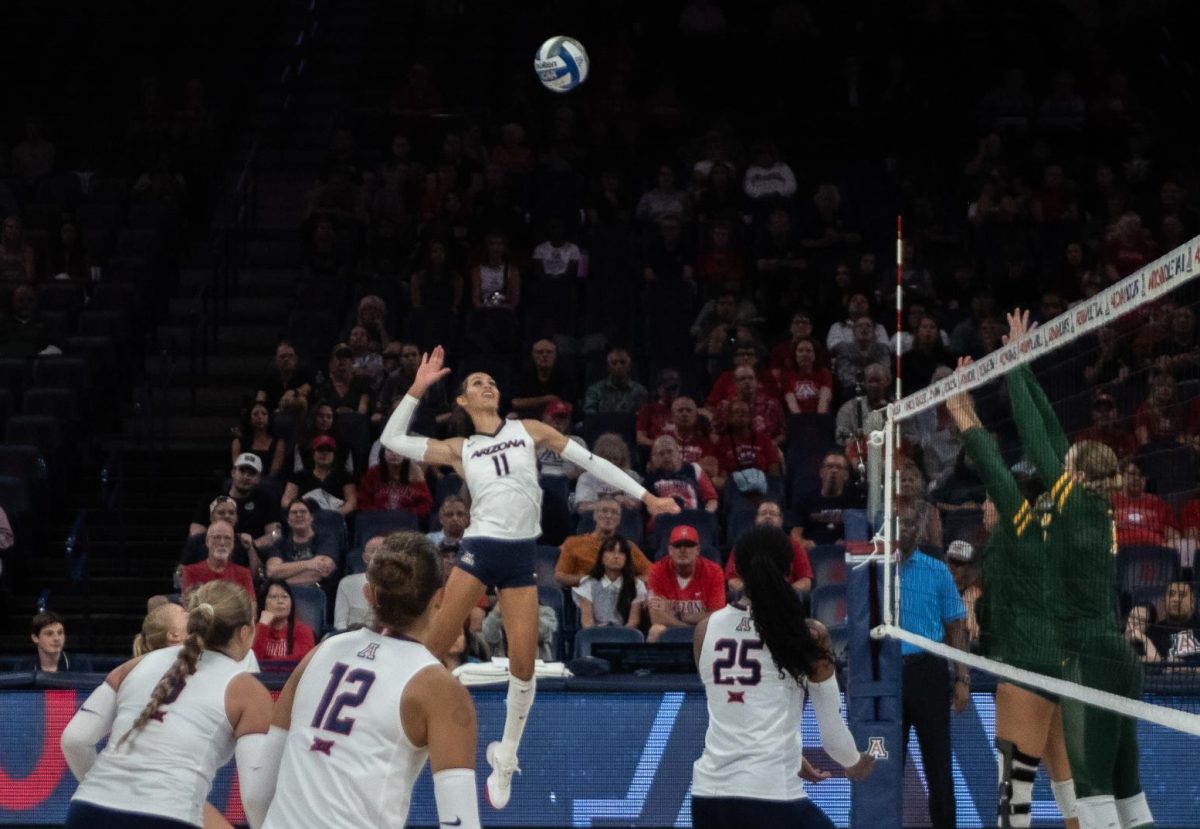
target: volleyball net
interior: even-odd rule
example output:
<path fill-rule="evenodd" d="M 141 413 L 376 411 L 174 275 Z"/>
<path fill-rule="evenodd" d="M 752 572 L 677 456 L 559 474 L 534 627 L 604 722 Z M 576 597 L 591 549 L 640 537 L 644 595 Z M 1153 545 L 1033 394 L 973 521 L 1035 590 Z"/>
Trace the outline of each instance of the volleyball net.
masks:
<path fill-rule="evenodd" d="M 889 405 L 882 430 L 871 435 L 882 505 L 878 544 L 890 565 L 885 568 L 883 624 L 872 631 L 994 676 L 1190 734 L 1200 735 L 1200 624 L 1196 611 L 1200 581 L 1195 554 L 1200 527 L 1200 239 L 1196 237 L 1087 299 L 1044 320 L 973 362 Z M 946 612 L 945 586 L 917 553 L 946 562 L 966 610 L 967 652 L 954 647 L 919 618 Z M 1009 332 L 1004 309 L 977 323 Z"/>

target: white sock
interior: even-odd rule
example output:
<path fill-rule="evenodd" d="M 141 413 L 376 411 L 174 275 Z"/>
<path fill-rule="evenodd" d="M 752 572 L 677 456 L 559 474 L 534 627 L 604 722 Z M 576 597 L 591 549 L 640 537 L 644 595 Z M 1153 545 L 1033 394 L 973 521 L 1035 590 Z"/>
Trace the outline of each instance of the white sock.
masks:
<path fill-rule="evenodd" d="M 1116 801 L 1116 807 L 1120 821 L 1121 829 L 1131 829 L 1142 826 L 1153 825 L 1153 818 L 1144 793 L 1139 792 L 1138 794 L 1128 798 L 1124 798 Z"/>
<path fill-rule="evenodd" d="M 1099 795 L 1077 799 L 1077 815 L 1080 822 L 1081 829 L 1120 829 L 1121 824 L 1116 805 L 1115 798 L 1111 795 Z"/>
<path fill-rule="evenodd" d="M 530 710 L 533 704 L 536 693 L 536 683 L 534 679 L 522 680 L 510 675 L 506 700 L 506 716 L 501 746 L 502 750 L 516 756 Z"/>
<path fill-rule="evenodd" d="M 1073 780 L 1069 779 L 1057 782 L 1051 781 L 1051 789 L 1061 815 L 1064 821 L 1077 817 L 1077 811 Z"/>

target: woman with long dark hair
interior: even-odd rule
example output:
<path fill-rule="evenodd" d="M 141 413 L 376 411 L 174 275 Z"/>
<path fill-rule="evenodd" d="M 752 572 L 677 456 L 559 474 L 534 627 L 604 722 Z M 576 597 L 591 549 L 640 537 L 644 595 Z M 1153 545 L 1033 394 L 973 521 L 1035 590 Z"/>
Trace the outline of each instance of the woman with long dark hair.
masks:
<path fill-rule="evenodd" d="M 310 626 L 295 618 L 295 603 L 291 587 L 284 578 L 267 579 L 259 599 L 260 616 L 255 632 L 254 651 L 258 660 L 299 662 L 315 645 L 314 631 Z"/>
<path fill-rule="evenodd" d="M 284 442 L 275 432 L 272 412 L 265 402 L 255 401 L 245 411 L 231 445 L 231 462 L 236 465 L 237 459 L 242 453 L 250 453 L 258 456 L 266 473 L 278 479 L 283 468 L 284 458 Z"/>
<path fill-rule="evenodd" d="M 704 752 L 693 766 L 692 824 L 698 829 L 743 829 L 747 827 L 803 827 L 807 829 L 832 829 L 833 823 L 806 795 L 801 779 L 820 779 L 803 760 L 799 730 L 806 696 L 811 698 L 823 746 L 851 780 L 865 779 L 873 769 L 873 757 L 859 752 L 840 714 L 840 698 L 830 641 L 824 626 L 809 618 L 789 579 L 793 553 L 788 537 L 779 529 L 759 524 L 740 536 L 734 549 L 735 564 L 745 590 L 743 601 L 716 611 L 697 625 L 694 640 L 695 658 L 707 693 L 709 720 Z"/>
<path fill-rule="evenodd" d="M 420 464 L 403 457 L 386 448 L 382 452 L 381 463 L 368 469 L 359 485 L 358 506 L 361 511 L 386 510 L 403 510 L 422 518 L 428 517 L 433 508 L 433 497 L 424 476 L 424 472 Z"/>
<path fill-rule="evenodd" d="M 541 534 L 541 490 L 537 475 L 537 452 L 548 449 L 600 478 L 605 483 L 643 502 L 652 514 L 680 511 L 674 500 L 653 495 L 611 463 L 599 458 L 551 427 L 537 420 L 505 419 L 499 415 L 500 393 L 492 376 L 480 371 L 466 375 L 459 388 L 455 403 L 470 422 L 471 436 L 437 440 L 407 434 L 419 401 L 429 387 L 451 372 L 444 365 L 444 350 L 440 346 L 423 356 L 412 386 L 390 418 L 381 438 L 382 445 L 402 456 L 428 464 L 453 467 L 463 477 L 472 497 L 471 522 L 464 535 L 462 550 L 446 582 L 444 599 L 425 642 L 436 657 L 443 657 L 459 636 L 463 622 L 490 586 L 498 591 L 511 665 L 503 739 L 488 746 L 487 756 L 493 770 L 486 783 L 490 803 L 498 810 L 506 806 L 511 793 L 511 775 L 518 770 L 517 750 L 535 694 L 534 669 L 539 637 L 538 595 L 534 573 L 535 542 Z"/>
<path fill-rule="evenodd" d="M 250 827 L 260 827 L 274 792 L 274 775 L 263 773 L 272 750 L 269 732 L 273 701 L 264 686 L 241 666 L 254 638 L 251 599 L 239 585 L 215 580 L 200 586 L 188 596 L 187 635 L 182 644 L 156 650 L 122 664 L 87 699 L 62 734 L 61 745 L 68 765 L 80 783 L 67 810 L 66 826 L 76 829 L 161 829 L 204 825 L 203 807 L 217 771 L 236 755 L 242 800 Z M 112 735 L 102 753 L 97 754 L 96 743 Z"/>
<path fill-rule="evenodd" d="M 646 587 L 637 577 L 630 542 L 619 534 L 606 537 L 601 543 L 597 561 L 589 573 L 572 591 L 580 611 L 582 628 L 614 625 L 639 629 L 641 622 L 642 609 L 648 596 Z"/>

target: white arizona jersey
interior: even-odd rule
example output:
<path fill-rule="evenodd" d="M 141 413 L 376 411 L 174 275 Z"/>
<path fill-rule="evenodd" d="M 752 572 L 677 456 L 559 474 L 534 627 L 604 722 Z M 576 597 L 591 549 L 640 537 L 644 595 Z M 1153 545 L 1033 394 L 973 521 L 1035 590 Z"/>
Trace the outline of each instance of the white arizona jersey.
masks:
<path fill-rule="evenodd" d="M 541 533 L 540 527 L 542 492 L 538 479 L 537 456 L 535 442 L 519 419 L 507 419 L 494 435 L 476 434 L 464 440 L 462 454 L 464 479 L 471 496 L 471 521 L 463 537 L 484 537 L 508 540 L 536 539 Z"/>
<path fill-rule="evenodd" d="M 148 653 L 126 676 L 117 691 L 117 709 L 110 740 L 76 790 L 75 798 L 110 809 L 162 816 L 199 826 L 203 824 L 203 806 L 209 794 L 216 771 L 232 759 L 235 740 L 225 707 L 226 687 L 233 678 L 245 671 L 239 663 L 217 651 L 205 651 L 200 657 L 195 674 L 187 677 L 178 695 L 160 708 L 160 713 L 121 745 L 120 741 L 148 703 L 153 689 L 175 660 L 181 646 L 173 646 Z"/>
<path fill-rule="evenodd" d="M 802 762 L 801 720 L 806 692 L 788 675 L 781 679 L 773 659 L 759 637 L 748 609 L 731 604 L 709 616 L 698 668 L 706 691 L 709 722 L 702 756 L 694 763 L 692 794 L 710 797 L 742 797 L 769 800 L 793 800 L 807 796 L 798 774 Z"/>
<path fill-rule="evenodd" d="M 409 811 L 413 785 L 428 757 L 428 749 L 414 747 L 404 734 L 400 709 L 402 694 L 415 673 L 438 662 L 421 643 L 362 629 L 329 638 L 318 647 L 295 690 L 290 725 L 275 794 L 263 829 L 331 829 L 357 827 L 403 828 Z"/>

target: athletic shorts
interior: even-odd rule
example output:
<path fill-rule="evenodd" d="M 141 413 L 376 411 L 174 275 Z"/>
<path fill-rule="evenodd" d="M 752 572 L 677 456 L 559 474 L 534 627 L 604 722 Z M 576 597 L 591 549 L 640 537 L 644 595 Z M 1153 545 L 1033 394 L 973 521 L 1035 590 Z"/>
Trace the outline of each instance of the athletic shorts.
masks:
<path fill-rule="evenodd" d="M 692 796 L 692 824 L 695 829 L 834 829 L 834 824 L 809 798 L 787 801 L 773 801 L 750 798 Z"/>
<path fill-rule="evenodd" d="M 68 808 L 65 824 L 66 829 L 195 829 L 195 824 L 167 817 L 116 810 L 76 799 L 71 801 Z"/>
<path fill-rule="evenodd" d="M 456 562 L 456 566 L 480 580 L 488 588 L 501 589 L 535 586 L 537 582 L 535 568 L 535 556 L 536 540 L 505 540 L 483 537 L 468 537 L 463 539 L 461 549 Z"/>

